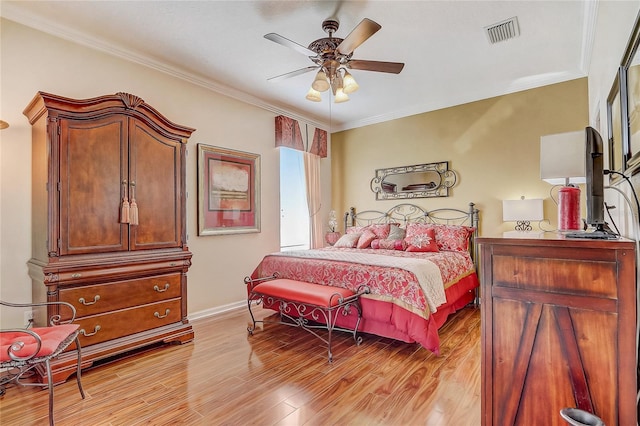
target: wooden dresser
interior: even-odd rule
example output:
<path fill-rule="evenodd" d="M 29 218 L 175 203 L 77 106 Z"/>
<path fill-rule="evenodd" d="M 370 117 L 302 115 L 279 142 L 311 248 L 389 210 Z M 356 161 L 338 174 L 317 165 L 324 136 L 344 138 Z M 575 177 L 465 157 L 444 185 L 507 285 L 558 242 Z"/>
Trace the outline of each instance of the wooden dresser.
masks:
<path fill-rule="evenodd" d="M 186 143 L 194 129 L 172 123 L 138 97 L 124 93 L 79 100 L 39 92 L 24 111 L 32 126 L 32 257 L 28 264 L 33 286 L 33 301 L 67 301 L 77 308 L 76 322 L 80 324 L 84 366 L 150 344 L 162 342 L 187 342 L 194 338 L 193 330 L 187 319 L 187 274 L 192 258 L 186 243 L 185 163 Z M 55 382 L 65 381 L 74 370 L 74 357 L 63 354 L 52 366 Z M 58 312 L 36 312 L 36 325 L 44 325 L 46 317 Z"/>
<path fill-rule="evenodd" d="M 608 426 L 636 425 L 636 336 L 635 243 L 630 241 L 571 240 L 558 235 L 539 239 L 479 238 L 481 270 L 482 326 L 482 425 L 567 425 L 558 413 L 563 407 L 575 407 L 595 413 Z"/>

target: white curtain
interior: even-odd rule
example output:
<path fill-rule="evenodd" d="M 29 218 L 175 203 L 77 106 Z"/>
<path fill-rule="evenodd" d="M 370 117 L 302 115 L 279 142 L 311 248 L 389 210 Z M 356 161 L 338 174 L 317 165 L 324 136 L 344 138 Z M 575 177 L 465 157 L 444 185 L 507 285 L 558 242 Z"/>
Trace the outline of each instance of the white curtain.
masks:
<path fill-rule="evenodd" d="M 320 157 L 308 152 L 303 152 L 307 199 L 310 221 L 310 248 L 319 248 L 323 246 L 323 225 L 320 217 L 321 201 L 320 168 Z"/>

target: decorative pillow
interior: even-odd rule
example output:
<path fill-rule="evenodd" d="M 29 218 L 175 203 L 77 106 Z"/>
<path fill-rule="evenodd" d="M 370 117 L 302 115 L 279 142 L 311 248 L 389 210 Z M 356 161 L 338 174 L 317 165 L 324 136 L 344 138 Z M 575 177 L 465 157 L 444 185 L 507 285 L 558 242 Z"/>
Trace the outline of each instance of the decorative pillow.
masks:
<path fill-rule="evenodd" d="M 356 248 L 361 249 L 368 248 L 373 240 L 376 239 L 376 234 L 372 231 L 368 229 L 365 229 L 363 233 L 361 235 L 357 242 Z"/>
<path fill-rule="evenodd" d="M 436 230 L 433 228 L 429 228 L 424 230 L 420 233 L 416 233 L 406 237 L 405 241 L 407 245 L 406 251 L 411 252 L 438 252 L 439 250 L 438 245 L 436 241 Z"/>
<path fill-rule="evenodd" d="M 475 228 L 466 226 L 456 225 L 445 225 L 439 224 L 437 225 L 433 225 L 435 228 L 435 234 L 439 249 L 446 251 L 468 251 L 470 238 L 475 230 Z"/>
<path fill-rule="evenodd" d="M 430 229 L 434 229 L 435 224 L 429 223 L 408 223 L 406 227 L 406 233 L 405 237 L 407 238 L 412 237 L 418 235 L 424 234 Z"/>
<path fill-rule="evenodd" d="M 405 238 L 406 234 L 406 230 L 398 225 L 394 224 L 393 223 L 390 227 L 389 235 L 387 237 L 388 240 L 401 240 Z"/>
<path fill-rule="evenodd" d="M 356 247 L 358 241 L 362 234 L 360 233 L 348 233 L 341 236 L 338 240 L 333 246 L 339 248 L 351 248 Z"/>
<path fill-rule="evenodd" d="M 345 233 L 348 234 L 361 233 L 368 227 L 364 226 L 353 226 L 351 227 L 347 227 Z"/>
<path fill-rule="evenodd" d="M 393 240 L 389 239 L 376 239 L 371 242 L 371 247 L 374 249 L 381 249 L 396 250 L 403 251 L 406 249 L 407 245 L 404 239 Z"/>
<path fill-rule="evenodd" d="M 372 224 L 367 227 L 367 229 L 371 230 L 376 236 L 376 238 L 381 239 L 388 239 L 390 231 L 390 224 Z"/>

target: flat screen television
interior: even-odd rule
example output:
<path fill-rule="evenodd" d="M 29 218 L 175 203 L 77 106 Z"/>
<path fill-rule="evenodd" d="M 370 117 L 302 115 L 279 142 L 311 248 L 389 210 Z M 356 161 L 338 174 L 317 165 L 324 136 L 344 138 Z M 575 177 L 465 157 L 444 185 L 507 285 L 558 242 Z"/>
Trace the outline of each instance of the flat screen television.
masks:
<path fill-rule="evenodd" d="M 571 238 L 614 239 L 619 237 L 609 229 L 604 218 L 605 207 L 604 202 L 604 180 L 603 143 L 602 138 L 597 130 L 589 126 L 585 130 L 585 163 L 586 185 L 586 206 L 587 214 L 586 223 L 594 229 L 581 232 L 572 232 L 565 235 Z"/>

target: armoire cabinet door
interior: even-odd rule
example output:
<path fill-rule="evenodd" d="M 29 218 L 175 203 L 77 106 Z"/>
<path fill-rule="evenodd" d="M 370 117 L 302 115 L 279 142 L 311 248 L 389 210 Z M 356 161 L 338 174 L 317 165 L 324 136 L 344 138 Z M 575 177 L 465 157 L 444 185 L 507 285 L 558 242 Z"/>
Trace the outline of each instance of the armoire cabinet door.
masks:
<path fill-rule="evenodd" d="M 107 117 L 91 120 L 82 120 L 60 119 L 59 124 L 59 146 L 60 160 L 58 188 L 59 192 L 60 225 L 59 250 L 61 256 L 88 253 L 126 251 L 129 247 L 127 227 L 120 224 L 120 205 L 122 198 L 123 182 L 128 172 L 127 117 L 120 115 L 112 115 Z"/>
<path fill-rule="evenodd" d="M 163 136 L 141 121 L 132 118 L 130 124 L 129 174 L 131 197 L 135 196 L 139 216 L 138 225 L 130 226 L 130 250 L 180 247 L 182 243 L 182 192 L 181 145 L 180 141 Z"/>

